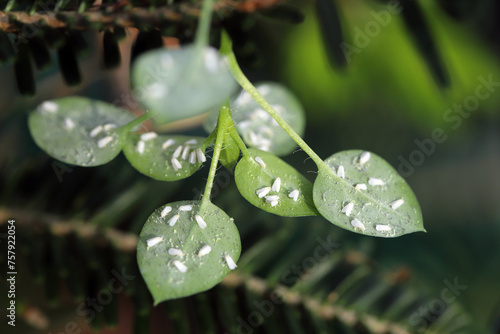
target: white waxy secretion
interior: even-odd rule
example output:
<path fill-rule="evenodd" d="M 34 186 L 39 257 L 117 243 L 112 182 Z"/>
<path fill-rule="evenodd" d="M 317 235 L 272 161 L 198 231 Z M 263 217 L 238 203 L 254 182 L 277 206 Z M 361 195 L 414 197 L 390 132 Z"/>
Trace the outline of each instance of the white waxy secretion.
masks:
<path fill-rule="evenodd" d="M 180 157 L 181 154 L 183 149 L 183 146 L 178 146 L 174 152 L 173 154 L 173 158 L 177 158 Z"/>
<path fill-rule="evenodd" d="M 110 143 L 113 139 L 113 137 L 109 136 L 107 136 L 99 140 L 97 144 L 99 148 L 103 148 Z"/>
<path fill-rule="evenodd" d="M 136 150 L 139 154 L 143 154 L 145 149 L 145 142 L 141 140 L 137 142 Z"/>
<path fill-rule="evenodd" d="M 172 255 L 178 256 L 181 257 L 183 256 L 183 252 L 179 249 L 174 248 L 170 248 L 168 251 L 169 254 Z"/>
<path fill-rule="evenodd" d="M 354 218 L 351 222 L 351 224 L 353 227 L 361 229 L 363 232 L 365 229 L 365 227 L 363 223 L 356 218 Z"/>
<path fill-rule="evenodd" d="M 299 190 L 295 189 L 296 190 L 291 191 L 288 196 L 289 197 L 293 199 L 295 201 L 299 200 L 298 199 L 299 194 Z"/>
<path fill-rule="evenodd" d="M 90 131 L 89 136 L 92 138 L 96 137 L 103 129 L 104 128 L 100 125 L 97 126 L 93 129 Z"/>
<path fill-rule="evenodd" d="M 382 225 L 378 224 L 377 226 L 376 224 L 376 230 L 379 231 L 390 231 L 391 229 L 392 228 L 388 225 Z"/>
<path fill-rule="evenodd" d="M 257 194 L 259 198 L 263 198 L 265 196 L 271 191 L 271 187 L 267 187 L 259 189 L 256 191 L 256 195 Z"/>
<path fill-rule="evenodd" d="M 367 188 L 366 184 L 362 183 L 358 184 L 355 187 L 356 190 L 367 190 Z"/>
<path fill-rule="evenodd" d="M 262 159 L 261 157 L 255 157 L 255 161 L 263 168 L 267 167 L 266 166 L 266 165 Z"/>
<path fill-rule="evenodd" d="M 391 203 L 390 204 L 391 208 L 395 210 L 402 206 L 404 204 L 404 200 L 403 199 L 399 199 L 395 201 L 394 201 Z"/>
<path fill-rule="evenodd" d="M 360 156 L 359 162 L 361 163 L 359 164 L 364 164 L 368 162 L 370 160 L 371 156 L 370 152 L 363 152 Z"/>
<path fill-rule="evenodd" d="M 225 255 L 225 259 L 227 266 L 228 264 L 229 269 L 233 270 L 237 268 L 237 266 L 236 264 L 230 255 Z"/>
<path fill-rule="evenodd" d="M 149 247 L 153 247 L 154 246 L 162 241 L 163 241 L 163 237 L 159 236 L 161 237 L 154 237 L 147 240 L 147 245 L 148 249 Z"/>
<path fill-rule="evenodd" d="M 277 192 L 281 191 L 280 190 L 281 184 L 281 180 L 278 176 L 273 183 L 272 186 L 272 191 Z"/>
<path fill-rule="evenodd" d="M 184 205 L 179 207 L 179 211 L 191 211 L 193 206 L 191 205 Z"/>
<path fill-rule="evenodd" d="M 354 206 L 354 203 L 351 202 L 347 204 L 341 211 L 341 212 L 346 214 L 346 216 L 350 216 L 351 213 Z"/>
<path fill-rule="evenodd" d="M 207 226 L 206 222 L 204 220 L 201 216 L 197 215 L 195 215 L 195 219 L 201 229 L 205 229 Z"/>
<path fill-rule="evenodd" d="M 189 163 L 192 164 L 196 164 L 197 160 L 196 159 L 196 152 L 194 151 L 192 151 L 189 156 Z"/>
<path fill-rule="evenodd" d="M 65 118 L 64 120 L 65 126 L 68 129 L 73 129 L 75 125 L 73 121 L 69 118 Z"/>
<path fill-rule="evenodd" d="M 180 214 L 176 214 L 167 221 L 167 224 L 171 226 L 174 226 L 177 222 L 180 216 L 178 215 Z"/>
<path fill-rule="evenodd" d="M 175 140 L 173 139 L 169 139 L 165 141 L 162 145 L 162 149 L 164 150 L 175 144 Z"/>
<path fill-rule="evenodd" d="M 157 134 L 154 132 L 148 132 L 140 135 L 140 139 L 145 142 L 153 139 L 157 137 Z"/>
<path fill-rule="evenodd" d="M 211 248 L 209 245 L 205 245 L 199 250 L 198 255 L 200 257 L 204 256 L 210 253 L 212 249 Z"/>
<path fill-rule="evenodd" d="M 160 214 L 162 219 L 163 218 L 166 217 L 172 210 L 173 209 L 169 206 L 166 206 L 161 212 Z"/>
<path fill-rule="evenodd" d="M 181 262 L 177 260 L 174 260 L 173 263 L 179 271 L 183 273 L 187 271 L 187 267 Z"/>
<path fill-rule="evenodd" d="M 341 165 L 338 167 L 337 176 L 343 179 L 345 179 L 345 174 L 344 167 Z"/>
<path fill-rule="evenodd" d="M 368 185 L 375 186 L 383 186 L 385 184 L 383 180 L 382 179 L 370 177 L 368 183 L 370 184 Z"/>
<path fill-rule="evenodd" d="M 177 158 L 173 157 L 171 160 L 174 171 L 176 171 L 182 168 L 182 166 L 180 162 L 179 162 Z"/>
<path fill-rule="evenodd" d="M 58 110 L 58 106 L 55 102 L 49 101 L 44 101 L 40 106 L 40 111 L 48 112 L 50 113 L 54 113 Z"/>
<path fill-rule="evenodd" d="M 197 151 L 195 151 L 199 162 L 206 162 L 206 158 L 205 155 L 199 147 L 198 149 L 195 150 Z"/>

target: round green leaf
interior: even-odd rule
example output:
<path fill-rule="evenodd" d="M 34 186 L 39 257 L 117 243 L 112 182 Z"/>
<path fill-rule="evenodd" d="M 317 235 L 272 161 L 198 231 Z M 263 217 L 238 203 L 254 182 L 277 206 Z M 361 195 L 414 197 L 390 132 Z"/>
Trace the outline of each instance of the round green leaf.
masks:
<path fill-rule="evenodd" d="M 239 259 L 241 248 L 240 237 L 238 231 L 231 218 L 221 209 L 209 202 L 201 205 L 201 201 L 180 201 L 165 205 L 157 209 L 147 220 L 140 234 L 137 250 L 138 264 L 142 275 L 155 301 L 155 305 L 163 301 L 187 296 L 207 290 L 220 282 L 231 270 L 231 260 L 235 262 Z"/>
<path fill-rule="evenodd" d="M 173 181 L 183 179 L 188 177 L 195 173 L 206 160 L 204 142 L 206 138 L 198 137 L 163 135 L 157 135 L 153 132 L 140 134 L 129 135 L 126 140 L 123 149 L 125 155 L 133 167 L 143 174 L 155 179 L 165 181 Z"/>
<path fill-rule="evenodd" d="M 232 92 L 236 89 L 237 85 L 227 66 L 223 56 L 219 54 L 217 50 L 211 47 L 199 48 L 192 46 L 186 46 L 179 49 L 159 49 L 142 54 L 135 62 L 132 69 L 132 83 L 137 94 L 139 102 L 148 110 L 155 113 L 155 118 L 161 122 L 168 122 L 191 117 L 208 111 L 228 98 Z"/>
<path fill-rule="evenodd" d="M 110 161 L 118 155 L 122 148 L 126 134 L 124 130 L 119 128 L 136 118 L 126 110 L 118 108 L 110 104 L 81 97 L 66 97 L 60 99 L 44 102 L 38 106 L 36 110 L 30 113 L 28 121 L 30 132 L 37 145 L 47 153 L 58 160 L 75 165 L 87 167 L 101 165 Z"/>
<path fill-rule="evenodd" d="M 339 227 L 355 232 L 378 237 L 396 237 L 418 231 L 424 231 L 420 207 L 414 194 L 403 178 L 384 160 L 373 153 L 356 150 L 338 152 L 324 161 L 328 167 L 321 166 L 314 184 L 314 202 L 319 212 L 328 220 Z"/>
<path fill-rule="evenodd" d="M 232 117 L 237 130 L 247 145 L 265 151 L 273 153 L 280 156 L 287 155 L 295 149 L 296 144 L 293 140 L 279 125 L 246 91 L 242 90 L 240 94 L 231 102 Z M 305 114 L 299 102 L 291 92 L 285 87 L 279 84 L 270 82 L 264 82 L 255 86 L 256 88 L 292 128 L 301 136 L 303 135 L 305 126 Z M 217 121 L 218 109 L 216 109 L 207 118 L 204 125 L 205 129 L 210 132 L 214 129 Z"/>
<path fill-rule="evenodd" d="M 279 158 L 270 153 L 254 149 L 249 149 L 250 156 L 245 156 L 238 162 L 235 172 L 235 181 L 241 195 L 253 205 L 266 211 L 281 216 L 292 217 L 319 215 L 313 202 L 313 188 L 311 183 L 295 169 Z"/>

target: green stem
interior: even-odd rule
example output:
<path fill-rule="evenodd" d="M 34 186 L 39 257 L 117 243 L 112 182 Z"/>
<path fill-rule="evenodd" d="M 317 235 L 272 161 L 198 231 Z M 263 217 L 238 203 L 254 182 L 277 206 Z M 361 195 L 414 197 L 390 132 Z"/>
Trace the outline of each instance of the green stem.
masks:
<path fill-rule="evenodd" d="M 210 202 L 210 196 L 220 155 L 225 134 L 225 130 L 228 126 L 227 121 L 227 113 L 229 112 L 227 107 L 223 106 L 220 111 L 216 128 L 217 134 L 210 168 L 205 189 L 201 205 L 203 207 L 205 203 Z"/>
<path fill-rule="evenodd" d="M 203 151 L 204 150 L 209 146 L 210 146 L 214 139 L 216 139 L 217 133 L 217 129 L 213 129 L 215 130 L 210 133 L 210 134 L 205 140 L 200 147 Z"/>
<path fill-rule="evenodd" d="M 212 11 L 214 0 L 203 0 L 202 10 L 197 29 L 195 43 L 196 48 L 199 50 L 207 45 L 209 40 L 209 33 L 211 21 Z"/>
<path fill-rule="evenodd" d="M 250 156 L 248 149 L 243 141 L 237 132 L 232 118 L 230 109 L 229 105 L 229 101 L 228 103 L 222 107 L 227 110 L 227 122 L 228 126 L 226 129 L 227 132 L 235 142 L 241 151 L 244 157 L 245 156 Z"/>
<path fill-rule="evenodd" d="M 319 168 L 326 166 L 324 162 L 305 142 L 268 102 L 264 98 L 247 78 L 242 71 L 232 50 L 230 38 L 227 33 L 223 31 L 220 51 L 225 54 L 227 58 L 230 71 L 235 79 L 245 91 L 247 91 L 252 97 L 284 130 L 304 151 L 305 153 L 309 155 Z"/>
<path fill-rule="evenodd" d="M 135 127 L 138 125 L 142 124 L 145 121 L 153 117 L 153 113 L 149 112 L 146 112 L 146 113 L 138 117 L 132 121 L 122 126 L 123 130 L 128 133 L 129 132 Z"/>

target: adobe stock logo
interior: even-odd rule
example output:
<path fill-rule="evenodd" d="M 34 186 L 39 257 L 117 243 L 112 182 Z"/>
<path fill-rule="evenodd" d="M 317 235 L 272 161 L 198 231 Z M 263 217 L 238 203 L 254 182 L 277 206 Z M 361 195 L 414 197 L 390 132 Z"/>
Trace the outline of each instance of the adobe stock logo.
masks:
<path fill-rule="evenodd" d="M 424 333 L 431 323 L 435 321 L 440 316 L 448 309 L 449 305 L 456 301 L 456 299 L 469 287 L 466 285 L 462 285 L 458 282 L 458 278 L 455 276 L 453 283 L 446 279 L 443 282 L 446 287 L 441 291 L 440 298 L 437 298 L 428 303 L 427 307 L 421 307 L 409 317 L 409 325 L 416 328 L 417 332 Z M 456 329 L 466 324 L 463 322 L 454 324 Z"/>
<path fill-rule="evenodd" d="M 491 73 L 487 79 L 481 75 L 478 78 L 479 83 L 476 87 L 474 94 L 466 97 L 462 103 L 455 103 L 452 108 L 446 110 L 443 114 L 443 121 L 451 126 L 452 130 L 457 130 L 462 124 L 464 119 L 470 118 L 471 112 L 476 111 L 480 107 L 480 102 L 489 98 L 500 85 L 500 81 L 493 81 L 493 77 Z M 430 156 L 435 152 L 437 144 L 443 143 L 449 138 L 444 129 L 440 128 L 436 128 L 431 132 L 431 136 L 422 140 L 416 139 L 414 142 L 417 148 L 410 152 L 407 158 L 400 155 L 398 159 L 400 163 L 398 167 L 398 173 L 404 177 L 410 177 L 415 171 L 415 167 L 421 166 L 425 161 L 426 158 Z"/>

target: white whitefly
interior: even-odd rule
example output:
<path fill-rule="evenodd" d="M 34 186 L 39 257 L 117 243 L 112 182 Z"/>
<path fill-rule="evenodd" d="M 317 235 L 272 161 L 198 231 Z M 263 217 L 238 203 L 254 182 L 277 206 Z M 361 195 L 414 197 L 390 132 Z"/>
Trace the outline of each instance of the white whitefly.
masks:
<path fill-rule="evenodd" d="M 201 229 L 203 229 L 207 227 L 207 225 L 203 218 L 201 216 L 197 215 L 195 215 L 195 219 Z"/>
<path fill-rule="evenodd" d="M 187 271 L 187 269 L 186 265 L 181 262 L 177 260 L 174 260 L 173 263 L 178 270 L 183 273 Z"/>
<path fill-rule="evenodd" d="M 271 207 L 273 207 L 277 206 L 279 201 L 277 200 L 272 201 L 268 202 L 270 203 Z"/>
<path fill-rule="evenodd" d="M 193 206 L 191 205 L 184 205 L 179 207 L 179 211 L 191 211 Z"/>
<path fill-rule="evenodd" d="M 104 128 L 100 125 L 97 126 L 90 131 L 89 135 L 91 138 L 95 138 L 103 129 Z"/>
<path fill-rule="evenodd" d="M 288 196 L 288 197 L 293 199 L 295 201 L 299 200 L 298 199 L 299 194 L 299 190 L 298 189 L 294 189 L 296 190 L 291 191 Z"/>
<path fill-rule="evenodd" d="M 267 196 L 265 197 L 266 201 L 267 202 L 269 203 L 273 201 L 277 201 L 279 200 L 279 196 L 277 195 L 269 195 L 271 196 Z"/>
<path fill-rule="evenodd" d="M 113 137 L 111 136 L 106 136 L 98 141 L 97 144 L 99 148 L 103 148 L 110 143 L 113 139 Z"/>
<path fill-rule="evenodd" d="M 358 184 L 355 187 L 356 190 L 367 190 L 367 188 L 366 184 L 362 183 Z"/>
<path fill-rule="evenodd" d="M 377 231 L 390 231 L 391 229 L 392 228 L 388 225 L 381 225 L 379 224 L 375 226 Z"/>
<path fill-rule="evenodd" d="M 57 103 L 50 101 L 46 101 L 39 105 L 39 111 L 43 112 L 54 113 L 58 111 L 58 107 Z"/>
<path fill-rule="evenodd" d="M 395 201 L 394 201 L 391 203 L 390 204 L 391 208 L 395 210 L 402 206 L 404 204 L 404 200 L 403 199 L 399 199 Z"/>
<path fill-rule="evenodd" d="M 204 163 L 202 162 L 206 162 L 206 158 L 205 155 L 199 147 L 195 152 L 196 152 L 197 157 L 198 161 Z"/>
<path fill-rule="evenodd" d="M 360 156 L 359 162 L 361 163 L 359 164 L 364 164 L 368 162 L 370 160 L 371 156 L 370 152 L 363 152 Z"/>
<path fill-rule="evenodd" d="M 69 118 L 65 118 L 64 120 L 65 126 L 68 129 L 73 129 L 75 125 L 73 121 Z"/>
<path fill-rule="evenodd" d="M 362 230 L 364 233 L 365 228 L 364 224 L 356 218 L 355 218 L 351 221 L 351 225 L 356 228 L 358 228 Z"/>
<path fill-rule="evenodd" d="M 368 185 L 375 186 L 383 186 L 385 184 L 383 180 L 382 179 L 370 177 L 368 183 L 370 184 Z"/>
<path fill-rule="evenodd" d="M 189 146 L 185 146 L 183 150 L 181 158 L 184 160 L 187 160 L 188 156 L 189 156 L 189 152 L 190 148 Z"/>
<path fill-rule="evenodd" d="M 177 214 L 173 216 L 167 221 L 168 226 L 169 225 L 170 226 L 174 226 L 177 222 L 179 219 L 180 215 L 178 214 Z"/>
<path fill-rule="evenodd" d="M 175 140 L 173 139 L 169 139 L 165 141 L 162 145 L 162 149 L 164 150 L 175 144 Z"/>
<path fill-rule="evenodd" d="M 209 245 L 205 245 L 199 250 L 198 255 L 200 257 L 207 255 L 211 252 L 212 248 Z"/>
<path fill-rule="evenodd" d="M 161 212 L 160 214 L 161 218 L 165 218 L 168 214 L 169 213 L 172 211 L 172 207 L 168 206 L 166 206 Z"/>
<path fill-rule="evenodd" d="M 140 139 L 145 142 L 153 139 L 157 137 L 157 134 L 154 132 L 148 132 L 140 135 Z"/>
<path fill-rule="evenodd" d="M 174 152 L 173 154 L 173 158 L 177 158 L 180 157 L 181 154 L 183 149 L 183 146 L 178 146 Z"/>
<path fill-rule="evenodd" d="M 163 237 L 159 236 L 160 237 L 154 237 L 147 240 L 147 245 L 148 249 L 149 247 L 153 247 L 154 246 L 162 241 L 163 241 Z"/>
<path fill-rule="evenodd" d="M 341 211 L 341 212 L 346 214 L 346 216 L 350 216 L 351 213 L 353 209 L 354 205 L 354 204 L 355 203 L 351 202 L 349 203 L 345 206 L 344 207 Z"/>
<path fill-rule="evenodd" d="M 341 165 L 338 167 L 337 176 L 343 179 L 345 179 L 345 174 L 344 167 Z"/>
<path fill-rule="evenodd" d="M 225 255 L 225 258 L 224 256 L 227 266 L 228 264 L 229 269 L 233 270 L 237 268 L 237 266 L 236 264 L 230 255 Z"/>
<path fill-rule="evenodd" d="M 168 251 L 169 254 L 172 255 L 182 257 L 184 255 L 182 251 L 179 249 L 174 248 L 170 248 Z"/>
<path fill-rule="evenodd" d="M 191 139 L 187 141 L 186 140 L 185 145 L 193 145 L 197 144 L 197 140 L 195 139 Z"/>
<path fill-rule="evenodd" d="M 256 195 L 257 194 L 259 198 L 263 198 L 265 196 L 271 191 L 271 187 L 266 187 L 259 189 L 256 191 Z"/>
<path fill-rule="evenodd" d="M 177 158 L 175 158 L 175 157 L 171 159 L 171 161 L 174 171 L 177 171 L 182 168 L 182 165 Z"/>
<path fill-rule="evenodd" d="M 281 184 L 281 180 L 278 176 L 273 183 L 272 186 L 272 191 L 277 192 L 281 191 L 280 190 Z"/>
<path fill-rule="evenodd" d="M 143 154 L 145 150 L 145 142 L 141 140 L 137 142 L 136 150 L 139 154 Z"/>
<path fill-rule="evenodd" d="M 262 158 L 257 156 L 257 157 L 254 158 L 257 163 L 263 168 L 267 167 L 266 166 L 266 165 L 263 160 Z"/>
<path fill-rule="evenodd" d="M 194 151 L 192 151 L 189 156 L 189 163 L 192 164 L 196 164 L 196 152 Z"/>
<path fill-rule="evenodd" d="M 105 131 L 109 131 L 113 129 L 117 128 L 117 125 L 112 123 L 108 123 L 104 125 L 103 128 Z"/>

